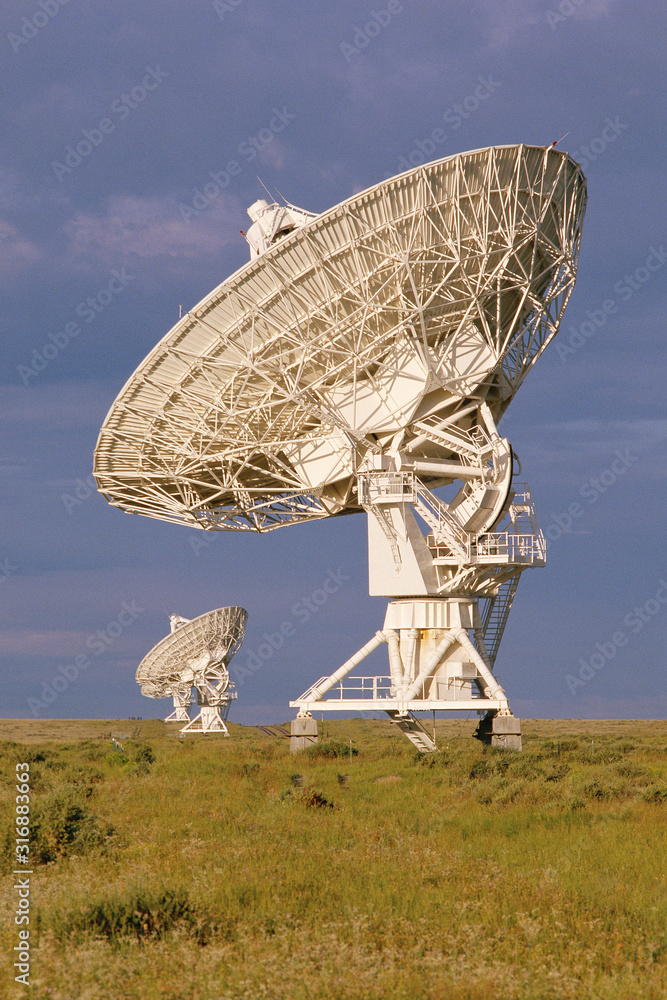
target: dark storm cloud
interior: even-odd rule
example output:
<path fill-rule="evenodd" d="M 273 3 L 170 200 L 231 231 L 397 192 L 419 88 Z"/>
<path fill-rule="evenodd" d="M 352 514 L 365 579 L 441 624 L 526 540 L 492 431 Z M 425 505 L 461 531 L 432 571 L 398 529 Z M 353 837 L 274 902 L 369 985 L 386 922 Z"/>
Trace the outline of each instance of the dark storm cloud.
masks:
<path fill-rule="evenodd" d="M 573 699 L 563 678 L 648 592 L 662 570 L 654 540 L 663 528 L 658 462 L 665 432 L 657 406 L 665 379 L 661 343 L 665 267 L 644 278 L 645 261 L 665 241 L 661 220 L 663 130 L 659 83 L 664 61 L 659 8 L 602 0 L 435 4 L 424 0 L 291 6 L 263 0 L 185 6 L 175 0 L 115 0 L 102 6 L 77 1 L 5 2 L 0 17 L 3 128 L 0 137 L 0 275 L 3 295 L 3 460 L 6 528 L 0 556 L 0 584 L 4 598 L 0 637 L 7 715 L 29 714 L 25 691 L 39 690 L 134 598 L 146 611 L 53 704 L 54 715 L 157 714 L 162 706 L 142 700 L 132 675 L 139 658 L 164 634 L 170 610 L 189 615 L 237 601 L 251 611 L 247 650 L 257 649 L 329 569 L 341 567 L 351 580 L 242 686 L 243 720 L 287 717 L 286 701 L 367 640 L 382 619 L 383 602 L 366 597 L 365 524 L 357 517 L 255 539 L 221 535 L 197 554 L 189 541 L 197 533 L 113 510 L 90 484 L 92 453 L 101 422 L 125 379 L 176 319 L 247 259 L 245 206 L 263 194 L 259 181 L 305 208 L 318 212 L 415 162 L 497 143 L 560 143 L 584 163 L 590 189 L 579 280 L 557 343 L 579 345 L 562 358 L 552 346 L 520 392 L 503 425 L 524 460 L 525 476 L 534 486 L 544 525 L 565 523 L 570 504 L 584 502 L 584 511 L 552 544 L 547 570 L 525 575 L 498 665 L 510 692 L 526 693 L 526 712 L 549 715 L 665 713 L 648 693 L 657 687 L 664 621 L 656 616 L 599 676 Z M 628 447 L 638 459 L 591 504 L 580 492 Z M 626 665 L 642 661 L 640 679 Z"/>

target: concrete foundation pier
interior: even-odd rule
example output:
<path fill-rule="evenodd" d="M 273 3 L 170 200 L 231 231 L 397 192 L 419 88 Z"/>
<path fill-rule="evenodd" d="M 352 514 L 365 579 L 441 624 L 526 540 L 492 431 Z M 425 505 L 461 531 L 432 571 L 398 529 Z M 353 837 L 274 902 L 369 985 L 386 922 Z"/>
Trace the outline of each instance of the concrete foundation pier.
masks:
<path fill-rule="evenodd" d="M 511 749 L 519 751 L 522 750 L 521 725 L 521 720 L 512 716 L 496 716 L 493 721 L 491 740 L 491 746 L 501 748 Z"/>
<path fill-rule="evenodd" d="M 518 751 L 522 751 L 521 720 L 511 715 L 500 715 L 488 713 L 480 721 L 474 735 L 483 742 L 497 748 L 511 749 Z"/>
<path fill-rule="evenodd" d="M 291 722 L 290 739 L 290 752 L 293 754 L 300 752 L 318 743 L 319 739 L 318 732 L 317 720 L 313 718 L 297 718 Z"/>

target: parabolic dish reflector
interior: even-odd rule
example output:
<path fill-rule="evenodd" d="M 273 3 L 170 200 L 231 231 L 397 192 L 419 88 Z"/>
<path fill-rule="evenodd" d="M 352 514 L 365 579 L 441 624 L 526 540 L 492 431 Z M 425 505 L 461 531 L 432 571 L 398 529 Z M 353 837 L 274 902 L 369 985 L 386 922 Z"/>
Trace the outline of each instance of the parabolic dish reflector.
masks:
<path fill-rule="evenodd" d="M 137 668 L 136 678 L 145 696 L 156 698 L 169 697 L 174 690 L 184 685 L 184 675 L 201 671 L 205 674 L 227 664 L 242 644 L 248 613 L 241 607 L 232 606 L 216 609 L 189 621 L 164 638 L 146 655 Z M 194 679 L 185 677 L 191 687 Z"/>
<path fill-rule="evenodd" d="M 267 530 L 286 524 L 361 510 L 354 473 L 365 458 L 424 437 L 425 421 L 444 418 L 486 401 L 496 421 L 555 332 L 575 281 L 586 182 L 579 166 L 565 153 L 552 148 L 517 145 L 487 148 L 436 161 L 390 179 L 351 198 L 289 233 L 221 284 L 175 325 L 133 374 L 111 408 L 99 435 L 94 471 L 98 486 L 112 504 L 132 512 L 209 529 Z M 423 479 L 431 488 L 457 478 L 434 475 Z M 461 455 L 443 444 L 439 456 L 457 462 Z"/>

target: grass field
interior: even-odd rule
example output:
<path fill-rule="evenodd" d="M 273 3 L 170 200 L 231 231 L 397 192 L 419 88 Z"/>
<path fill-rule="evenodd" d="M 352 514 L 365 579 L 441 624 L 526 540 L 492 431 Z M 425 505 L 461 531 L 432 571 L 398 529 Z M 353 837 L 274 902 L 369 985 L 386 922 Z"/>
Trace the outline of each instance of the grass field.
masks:
<path fill-rule="evenodd" d="M 437 723 L 437 755 L 420 756 L 388 721 L 325 721 L 325 741 L 315 753 L 291 757 L 287 741 L 264 736 L 250 727 L 230 726 L 231 738 L 199 737 L 179 741 L 176 727 L 158 722 L 0 720 L 1 855 L 3 871 L 0 996 L 55 1000 L 307 1000 L 420 1000 L 480 1000 L 495 996 L 507 1000 L 662 1000 L 667 996 L 666 937 L 667 722 L 524 721 L 524 752 L 490 750 L 470 738 L 471 722 Z M 14 862 L 15 763 L 31 763 L 31 986 L 15 985 L 11 954 L 18 940 Z M 114 750 L 110 734 L 122 732 L 123 753 Z"/>

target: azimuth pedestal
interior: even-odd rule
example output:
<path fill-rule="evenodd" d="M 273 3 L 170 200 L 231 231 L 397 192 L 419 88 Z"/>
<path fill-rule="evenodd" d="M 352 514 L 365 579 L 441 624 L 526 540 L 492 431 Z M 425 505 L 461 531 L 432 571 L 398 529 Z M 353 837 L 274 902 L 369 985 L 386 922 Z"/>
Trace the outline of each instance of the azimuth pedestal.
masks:
<path fill-rule="evenodd" d="M 502 736 L 504 743 L 518 749 L 516 737 L 520 735 L 520 723 L 511 714 L 505 692 L 493 674 L 485 655 L 479 609 L 476 598 L 462 596 L 442 598 L 407 598 L 391 601 L 388 606 L 383 629 L 330 676 L 321 678 L 289 706 L 299 708 L 299 715 L 293 726 L 311 721 L 311 711 L 386 711 L 394 721 L 408 718 L 412 711 L 486 711 L 484 734 L 495 745 L 500 745 L 498 738 Z M 388 646 L 390 675 L 352 675 L 352 671 L 383 642 Z M 512 722 L 499 723 L 502 718 Z"/>

